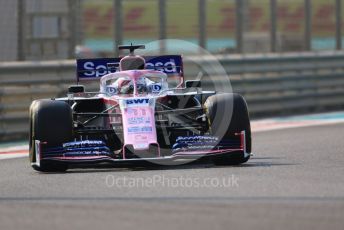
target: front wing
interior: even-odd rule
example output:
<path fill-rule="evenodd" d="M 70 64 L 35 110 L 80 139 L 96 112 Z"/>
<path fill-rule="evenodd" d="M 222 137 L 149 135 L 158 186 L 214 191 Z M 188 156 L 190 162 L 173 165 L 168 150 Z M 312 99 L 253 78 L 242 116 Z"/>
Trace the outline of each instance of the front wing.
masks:
<path fill-rule="evenodd" d="M 180 162 L 184 161 L 189 162 L 193 160 L 215 156 L 231 154 L 241 154 L 247 158 L 250 154 L 245 151 L 246 147 L 245 133 L 243 130 L 242 132 L 235 134 L 239 136 L 240 143 L 231 147 L 224 148 L 202 149 L 194 150 L 178 149 L 168 156 L 161 156 L 160 154 L 155 157 L 119 158 L 115 158 L 107 153 L 105 150 L 99 147 L 93 147 L 93 151 L 84 151 L 83 154 L 70 154 L 68 152 L 63 152 L 56 150 L 54 154 L 51 150 L 48 155 L 44 147 L 45 143 L 38 140 L 35 141 L 35 155 L 36 161 L 32 165 L 40 166 L 41 162 L 59 162 L 66 163 L 69 165 L 80 165 L 101 164 L 105 163 L 113 166 L 127 164 L 134 165 L 148 162 L 156 164 L 169 164 L 177 161 Z M 87 148 L 92 150 L 92 147 Z"/>

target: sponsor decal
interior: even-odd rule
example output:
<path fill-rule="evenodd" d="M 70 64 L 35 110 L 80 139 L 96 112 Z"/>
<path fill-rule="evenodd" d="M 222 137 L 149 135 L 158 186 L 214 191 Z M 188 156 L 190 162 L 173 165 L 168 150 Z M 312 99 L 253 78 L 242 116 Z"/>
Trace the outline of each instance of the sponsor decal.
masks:
<path fill-rule="evenodd" d="M 130 117 L 132 118 L 128 118 L 128 124 L 132 125 L 143 124 L 148 123 L 149 125 L 150 121 L 149 117 Z"/>
<path fill-rule="evenodd" d="M 105 146 L 105 143 L 103 141 L 99 140 L 86 140 L 82 141 L 68 142 L 63 144 L 63 148 L 71 148 L 86 147 L 103 146 Z"/>
<path fill-rule="evenodd" d="M 157 70 L 167 73 L 167 74 L 172 73 L 177 73 L 177 64 L 176 66 L 175 60 L 171 59 L 169 61 L 165 62 L 159 62 L 161 61 L 154 63 L 149 63 L 151 62 L 146 63 L 146 69 L 150 69 Z"/>
<path fill-rule="evenodd" d="M 117 94 L 117 90 L 116 87 L 110 86 L 109 85 L 106 89 L 106 92 L 109 94 Z"/>
<path fill-rule="evenodd" d="M 141 133 L 148 132 L 152 132 L 152 127 L 147 126 L 139 127 L 137 126 L 133 126 L 135 127 L 129 127 L 128 130 L 129 133 Z"/>
<path fill-rule="evenodd" d="M 107 74 L 111 73 L 111 70 L 108 70 L 107 66 L 103 65 L 95 65 L 97 64 L 91 61 L 87 61 L 89 62 L 85 62 L 83 66 L 84 71 L 83 74 L 86 78 L 91 78 L 95 77 L 98 78 Z"/>
<path fill-rule="evenodd" d="M 135 135 L 135 140 L 138 141 L 146 141 L 147 140 L 147 136 L 141 135 Z"/>
<path fill-rule="evenodd" d="M 148 87 L 150 87 L 150 91 L 153 93 L 159 93 L 162 89 L 162 88 L 161 84 L 154 84 L 150 86 Z"/>
<path fill-rule="evenodd" d="M 107 74 L 112 73 L 118 71 L 119 61 L 120 63 L 121 58 L 99 58 L 97 59 L 81 59 L 77 60 L 77 75 L 79 79 L 88 79 L 99 78 Z M 180 55 L 167 55 L 163 56 L 145 56 L 144 58 L 146 62 L 146 69 L 149 69 L 161 71 L 168 75 L 172 74 L 176 75 L 180 75 L 182 71 L 181 69 L 182 63 L 182 59 Z"/>
<path fill-rule="evenodd" d="M 149 103 L 149 99 L 143 98 L 144 99 L 140 98 L 139 98 L 137 99 L 130 99 L 126 100 L 126 104 L 129 105 L 147 105 Z"/>

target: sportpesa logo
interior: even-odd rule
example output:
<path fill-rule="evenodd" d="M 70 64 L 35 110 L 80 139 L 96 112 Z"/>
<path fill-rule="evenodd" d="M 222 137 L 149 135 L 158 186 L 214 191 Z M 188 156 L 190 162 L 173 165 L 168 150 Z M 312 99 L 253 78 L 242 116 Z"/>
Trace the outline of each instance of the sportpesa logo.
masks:
<path fill-rule="evenodd" d="M 79 78 L 98 78 L 110 73 L 113 73 L 117 71 L 113 66 L 119 66 L 119 59 L 113 60 L 116 62 L 112 62 L 106 59 L 101 59 L 95 60 L 89 59 L 91 60 L 78 60 L 78 66 Z M 171 57 L 172 58 L 157 58 L 146 62 L 146 69 L 150 69 L 157 70 L 161 71 L 167 74 L 178 74 L 180 70 L 179 60 Z M 113 67 L 109 68 L 109 66 L 110 65 Z"/>

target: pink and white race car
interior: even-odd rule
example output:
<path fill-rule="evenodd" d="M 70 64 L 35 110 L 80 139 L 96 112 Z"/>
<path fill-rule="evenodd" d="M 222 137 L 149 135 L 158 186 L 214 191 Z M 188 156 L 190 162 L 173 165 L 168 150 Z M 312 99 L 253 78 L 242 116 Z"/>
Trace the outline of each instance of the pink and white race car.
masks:
<path fill-rule="evenodd" d="M 45 172 L 64 171 L 71 167 L 83 167 L 98 164 L 111 166 L 128 165 L 136 165 L 140 163 L 164 164 L 168 165 L 186 163 L 196 159 L 208 158 L 218 165 L 228 165 L 245 163 L 251 156 L 251 134 L 250 123 L 247 106 L 243 97 L 237 94 L 208 91 L 202 91 L 200 81 L 186 81 L 184 84 L 182 59 L 181 55 L 147 56 L 139 56 L 134 54 L 135 50 L 145 46 L 119 46 L 118 48 L 131 50 L 128 56 L 117 58 L 95 59 L 85 59 L 77 60 L 77 75 L 78 81 L 91 80 L 100 80 L 100 92 L 85 92 L 83 85 L 69 86 L 67 97 L 63 98 L 37 100 L 32 102 L 30 109 L 30 163 L 35 170 Z"/>

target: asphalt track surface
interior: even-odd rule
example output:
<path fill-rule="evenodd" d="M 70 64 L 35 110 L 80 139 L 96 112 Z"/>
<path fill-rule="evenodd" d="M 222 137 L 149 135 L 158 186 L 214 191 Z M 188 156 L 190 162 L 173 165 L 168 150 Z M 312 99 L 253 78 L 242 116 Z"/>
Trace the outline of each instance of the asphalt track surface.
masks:
<path fill-rule="evenodd" d="M 43 174 L 32 171 L 27 158 L 0 160 L 0 229 L 85 229 L 213 229 L 330 229 L 344 229 L 344 123 L 318 126 L 287 129 L 253 133 L 255 156 L 247 163 L 238 167 L 216 167 L 208 163 L 204 163 L 185 166 L 159 168 L 113 169 L 75 169 L 63 174 Z M 198 186 L 197 182 L 204 182 L 207 178 L 231 178 L 231 184 L 213 183 L 217 186 Z M 124 180 L 137 180 L 138 177 L 148 183 L 124 184 Z M 162 183 L 148 184 L 149 179 L 165 177 Z M 180 177 L 189 179 L 193 183 L 181 184 Z M 123 179 L 119 187 L 112 184 L 116 180 Z M 172 184 L 175 180 L 180 184 Z"/>

